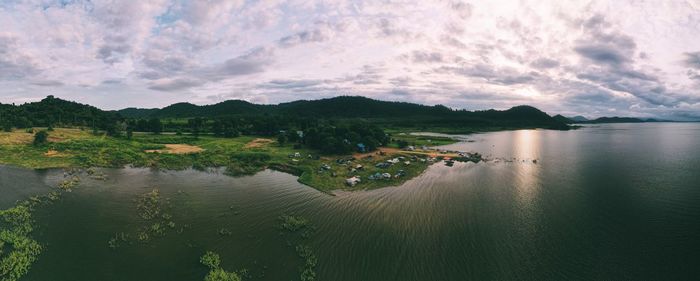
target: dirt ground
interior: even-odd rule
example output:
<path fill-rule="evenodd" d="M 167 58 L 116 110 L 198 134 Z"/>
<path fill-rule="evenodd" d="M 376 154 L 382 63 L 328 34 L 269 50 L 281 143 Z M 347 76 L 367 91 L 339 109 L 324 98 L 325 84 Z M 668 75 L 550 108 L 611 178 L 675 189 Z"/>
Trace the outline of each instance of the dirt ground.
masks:
<path fill-rule="evenodd" d="M 271 143 L 275 142 L 274 140 L 270 139 L 260 138 L 258 138 L 251 141 L 245 145 L 245 148 L 255 148 L 262 147 Z"/>
<path fill-rule="evenodd" d="M 61 153 L 55 150 L 48 150 L 44 155 L 48 157 L 63 157 L 67 155 L 62 153 Z"/>
<path fill-rule="evenodd" d="M 445 157 L 456 157 L 460 156 L 456 153 L 440 153 L 437 151 L 432 150 L 426 151 L 419 150 L 413 151 L 406 151 L 395 148 L 382 147 L 377 150 L 384 152 L 388 156 L 398 153 L 403 153 L 419 155 L 423 155 L 432 157 L 436 157 L 440 156 Z M 378 151 L 367 153 L 354 153 L 353 156 L 354 158 L 359 159 L 364 158 L 371 155 L 379 155 Z"/>
<path fill-rule="evenodd" d="M 198 153 L 204 150 L 201 147 L 184 144 L 165 144 L 165 149 L 155 150 L 147 150 L 144 152 L 155 153 L 162 153 L 179 154 L 183 154 Z"/>

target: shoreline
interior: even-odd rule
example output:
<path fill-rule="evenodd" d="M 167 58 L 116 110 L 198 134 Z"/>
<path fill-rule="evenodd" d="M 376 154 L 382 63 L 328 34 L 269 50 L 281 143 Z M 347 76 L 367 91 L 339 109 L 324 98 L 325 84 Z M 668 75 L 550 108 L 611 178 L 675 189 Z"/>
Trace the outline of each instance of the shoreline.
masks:
<path fill-rule="evenodd" d="M 429 166 L 440 161 L 445 157 L 458 159 L 460 155 L 432 149 L 413 149 L 414 146 L 437 146 L 459 142 L 459 137 L 421 136 L 410 133 L 398 133 L 392 136 L 392 143 L 373 152 L 344 155 L 322 155 L 315 151 L 290 145 L 278 145 L 273 139 L 256 136 L 244 136 L 233 138 L 222 138 L 206 136 L 195 138 L 187 136 L 136 134 L 132 140 L 95 135 L 82 130 L 69 128 L 57 128 L 49 134 L 51 141 L 43 146 L 34 146 L 29 143 L 28 133 L 18 131 L 0 133 L 0 158 L 0 164 L 33 170 L 58 169 L 119 168 L 129 167 L 168 170 L 223 168 L 224 173 L 234 177 L 254 174 L 265 169 L 275 170 L 297 176 L 300 183 L 328 194 L 335 190 L 366 190 L 399 185 L 422 174 Z M 395 142 L 410 144 L 411 150 L 401 150 Z M 171 152 L 172 148 L 186 148 L 183 153 Z M 353 178 L 362 179 L 356 183 L 349 184 L 348 180 Z"/>

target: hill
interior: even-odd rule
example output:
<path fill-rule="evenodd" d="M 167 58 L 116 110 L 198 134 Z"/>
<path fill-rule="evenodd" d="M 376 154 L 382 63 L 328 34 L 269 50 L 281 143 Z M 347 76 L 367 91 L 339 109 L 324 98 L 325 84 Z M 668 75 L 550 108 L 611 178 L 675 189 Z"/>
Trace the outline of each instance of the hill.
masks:
<path fill-rule="evenodd" d="M 200 106 L 188 103 L 177 103 L 158 110 L 144 109 L 140 110 L 126 109 L 116 111 L 126 118 L 193 118 L 197 117 L 218 118 L 261 116 L 279 116 L 285 118 L 364 119 L 388 126 L 426 128 L 438 126 L 445 128 L 458 128 L 462 127 L 477 128 L 514 128 L 533 127 L 559 129 L 567 129 L 566 123 L 553 118 L 541 111 L 531 106 L 517 106 L 504 111 L 495 110 L 477 111 L 454 110 L 441 105 L 430 106 L 404 102 L 381 101 L 359 96 L 341 96 L 337 97 L 315 100 L 302 100 L 274 105 L 260 105 L 238 100 L 230 100 L 215 104 Z"/>
<path fill-rule="evenodd" d="M 167 131 L 190 130 L 192 126 L 202 127 L 198 129 L 236 127 L 236 131 L 255 133 L 272 133 L 277 130 L 307 127 L 311 124 L 361 121 L 387 128 L 393 127 L 410 128 L 418 130 L 445 129 L 441 131 L 462 132 L 505 129 L 534 128 L 569 129 L 565 122 L 553 118 L 536 108 L 529 106 L 517 106 L 507 110 L 494 110 L 476 111 L 456 110 L 440 105 L 430 106 L 404 102 L 396 102 L 376 100 L 364 97 L 346 96 L 315 100 L 302 100 L 274 105 L 255 104 L 239 100 L 230 100 L 210 105 L 196 105 L 189 103 L 176 103 L 161 109 L 150 109 L 128 108 L 117 111 L 105 111 L 91 106 L 49 96 L 39 102 L 17 105 L 0 105 L 0 124 L 10 124 L 14 127 L 19 128 L 34 126 L 77 126 L 94 127 L 107 130 L 113 128 L 117 122 L 126 121 L 135 131 L 162 126 L 155 123 L 150 125 L 142 121 L 146 119 L 184 119 L 201 118 L 200 125 L 167 122 L 162 129 Z"/>
<path fill-rule="evenodd" d="M 589 121 L 589 119 L 583 116 L 577 115 L 579 116 L 576 116 L 568 118 L 569 119 L 575 122 L 582 122 Z"/>
<path fill-rule="evenodd" d="M 611 123 L 636 123 L 657 122 L 661 122 L 660 120 L 654 119 L 648 118 L 650 119 L 645 119 L 629 117 L 601 117 L 596 119 L 579 122 L 578 123 L 594 124 Z"/>
<path fill-rule="evenodd" d="M 106 129 L 121 118 L 118 114 L 102 110 L 92 106 L 64 100 L 52 96 L 48 96 L 39 102 L 27 103 L 20 105 L 6 105 L 0 106 L 0 123 L 3 127 L 8 126 L 19 128 L 31 127 L 66 126 L 76 126 L 97 127 L 101 129 Z"/>
<path fill-rule="evenodd" d="M 554 119 L 563 123 L 570 124 L 575 122 L 575 121 L 562 115 L 558 114 L 558 115 L 553 116 L 553 120 Z"/>

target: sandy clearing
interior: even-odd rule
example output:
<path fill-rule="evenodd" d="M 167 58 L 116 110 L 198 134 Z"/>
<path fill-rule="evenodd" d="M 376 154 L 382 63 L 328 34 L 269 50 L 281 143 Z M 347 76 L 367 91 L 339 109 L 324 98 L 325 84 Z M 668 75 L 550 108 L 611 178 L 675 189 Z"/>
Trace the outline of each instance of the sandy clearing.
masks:
<path fill-rule="evenodd" d="M 205 150 L 200 147 L 191 145 L 183 144 L 165 144 L 165 148 L 164 149 L 156 150 L 147 150 L 144 152 L 153 153 L 159 153 L 180 154 L 185 154 L 198 153 L 204 151 L 202 150 Z"/>
<path fill-rule="evenodd" d="M 245 148 L 256 148 L 265 146 L 276 141 L 273 140 L 271 139 L 260 138 L 256 138 L 245 145 Z"/>

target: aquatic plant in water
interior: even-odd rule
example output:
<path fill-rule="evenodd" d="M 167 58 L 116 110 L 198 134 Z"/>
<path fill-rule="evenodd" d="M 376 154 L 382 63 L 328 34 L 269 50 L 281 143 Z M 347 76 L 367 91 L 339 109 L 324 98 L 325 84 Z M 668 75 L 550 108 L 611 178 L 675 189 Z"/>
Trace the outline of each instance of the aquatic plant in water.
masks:
<path fill-rule="evenodd" d="M 318 262 L 317 258 L 310 247 L 306 245 L 298 244 L 295 249 L 300 258 L 304 259 L 304 265 L 299 269 L 300 273 L 300 280 L 305 281 L 312 281 L 316 280 L 316 275 L 315 268 Z M 300 238 L 306 239 L 310 238 L 315 229 L 312 225 L 311 227 L 309 220 L 303 217 L 283 214 L 278 219 L 282 221 L 281 228 L 293 233 L 302 230 L 299 234 Z M 289 246 L 293 245 L 288 241 Z"/>
<path fill-rule="evenodd" d="M 28 272 L 31 266 L 37 259 L 43 248 L 34 240 L 29 235 L 33 229 L 33 222 L 31 218 L 31 209 L 32 203 L 25 201 L 12 208 L 0 211 L 0 251 L 7 247 L 9 252 L 1 256 L 0 263 L 0 281 L 14 281 L 18 280 Z"/>
<path fill-rule="evenodd" d="M 219 235 L 224 236 L 230 236 L 232 235 L 232 231 L 228 230 L 230 229 L 223 228 L 218 231 Z"/>
<path fill-rule="evenodd" d="M 317 258 L 314 254 L 310 247 L 303 245 L 297 245 L 296 248 L 297 253 L 300 257 L 304 259 L 304 266 L 300 268 L 300 277 L 301 281 L 312 281 L 316 279 L 316 275 L 315 268 L 317 264 Z"/>
<path fill-rule="evenodd" d="M 115 234 L 115 236 L 110 239 L 108 243 L 109 247 L 113 249 L 120 247 L 121 243 L 125 243 L 128 242 L 129 238 L 129 235 L 122 232 L 120 233 Z"/>
<path fill-rule="evenodd" d="M 221 260 L 218 254 L 208 251 L 200 258 L 200 263 L 206 266 L 210 269 L 204 280 L 207 281 L 241 281 L 240 277 L 237 273 L 233 272 L 228 272 L 220 267 Z"/>
<path fill-rule="evenodd" d="M 59 183 L 58 188 L 66 192 L 71 192 L 73 188 L 77 186 L 80 182 L 80 178 L 77 176 L 73 176 Z"/>
<path fill-rule="evenodd" d="M 158 189 L 153 189 L 152 191 L 147 193 L 140 196 L 138 200 L 137 207 L 140 217 L 146 220 L 150 220 L 154 218 L 158 217 L 161 211 L 161 202 L 160 193 Z"/>
<path fill-rule="evenodd" d="M 304 218 L 300 216 L 296 216 L 283 214 L 278 218 L 281 222 L 281 227 L 291 232 L 294 232 L 307 226 L 309 222 Z"/>

